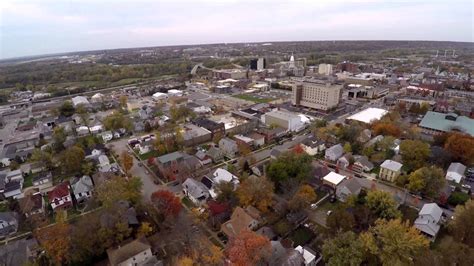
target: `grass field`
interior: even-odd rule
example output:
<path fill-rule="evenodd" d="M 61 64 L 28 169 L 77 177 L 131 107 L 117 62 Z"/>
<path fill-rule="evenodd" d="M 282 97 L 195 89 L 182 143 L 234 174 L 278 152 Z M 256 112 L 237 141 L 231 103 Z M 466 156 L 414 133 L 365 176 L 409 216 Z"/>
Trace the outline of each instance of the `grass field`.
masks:
<path fill-rule="evenodd" d="M 259 97 L 247 94 L 237 94 L 239 95 L 235 95 L 231 96 L 233 97 L 244 100 L 249 101 L 256 103 L 267 103 L 273 101 L 274 99 L 269 98 Z"/>

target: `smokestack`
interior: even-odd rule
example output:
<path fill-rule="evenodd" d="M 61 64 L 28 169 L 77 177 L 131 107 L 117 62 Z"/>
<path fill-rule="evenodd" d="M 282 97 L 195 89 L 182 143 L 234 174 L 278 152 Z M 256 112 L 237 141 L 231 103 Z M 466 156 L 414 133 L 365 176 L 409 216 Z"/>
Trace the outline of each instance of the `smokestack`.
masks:
<path fill-rule="evenodd" d="M 436 51 L 436 56 L 435 57 L 437 58 L 439 54 L 439 50 Z"/>

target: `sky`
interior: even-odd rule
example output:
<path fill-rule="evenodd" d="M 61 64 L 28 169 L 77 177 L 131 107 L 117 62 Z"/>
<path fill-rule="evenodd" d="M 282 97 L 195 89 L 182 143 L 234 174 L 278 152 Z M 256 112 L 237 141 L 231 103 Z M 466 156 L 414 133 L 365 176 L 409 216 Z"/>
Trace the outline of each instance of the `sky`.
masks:
<path fill-rule="evenodd" d="M 0 59 L 24 56 L 90 50 L 137 47 L 216 43 L 327 40 L 425 40 L 474 42 L 474 0 L 297 0 L 293 1 L 269 0 L 164 0 L 128 0 L 0 0 Z"/>

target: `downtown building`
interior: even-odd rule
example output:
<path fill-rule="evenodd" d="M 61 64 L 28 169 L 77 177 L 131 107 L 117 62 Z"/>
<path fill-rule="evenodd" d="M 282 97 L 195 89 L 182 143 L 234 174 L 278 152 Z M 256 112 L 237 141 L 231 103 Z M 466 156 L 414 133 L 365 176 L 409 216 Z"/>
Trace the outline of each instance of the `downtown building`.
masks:
<path fill-rule="evenodd" d="M 292 92 L 292 104 L 296 106 L 301 106 L 319 110 L 327 111 L 331 109 L 336 107 L 339 103 L 341 98 L 342 89 L 342 85 L 332 84 L 325 81 L 317 80 L 310 80 L 308 79 L 297 83 L 293 85 Z"/>

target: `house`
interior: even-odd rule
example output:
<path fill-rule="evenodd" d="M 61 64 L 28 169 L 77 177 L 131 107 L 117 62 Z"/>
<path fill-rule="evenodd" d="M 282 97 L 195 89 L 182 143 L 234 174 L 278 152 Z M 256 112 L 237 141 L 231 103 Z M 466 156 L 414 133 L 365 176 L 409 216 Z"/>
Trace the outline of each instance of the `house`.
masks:
<path fill-rule="evenodd" d="M 101 133 L 101 138 L 103 139 L 104 143 L 105 143 L 112 140 L 113 138 L 114 137 L 112 132 L 110 131 L 106 131 Z"/>
<path fill-rule="evenodd" d="M 109 172 L 110 170 L 111 165 L 109 160 L 107 156 L 103 154 L 99 156 L 98 157 L 98 167 L 100 172 Z"/>
<path fill-rule="evenodd" d="M 85 155 L 85 159 L 97 159 L 101 154 L 102 156 L 102 150 L 100 149 L 95 149 L 97 148 L 92 149 L 86 148 L 85 150 L 84 148 Z"/>
<path fill-rule="evenodd" d="M 32 179 L 33 185 L 34 187 L 39 189 L 40 191 L 47 190 L 47 189 L 52 187 L 53 185 L 53 178 L 52 173 L 48 171 L 49 172 L 42 172 L 37 175 L 33 176 L 33 181 Z"/>
<path fill-rule="evenodd" d="M 69 183 L 68 181 L 64 181 L 56 186 L 54 189 L 49 192 L 48 191 L 48 195 L 49 203 L 50 203 L 53 210 L 60 209 L 64 209 L 73 206 L 72 198 L 70 192 Z"/>
<path fill-rule="evenodd" d="M 352 154 L 348 153 L 346 153 L 338 159 L 337 160 L 337 166 L 343 169 L 345 169 L 349 167 L 353 159 Z"/>
<path fill-rule="evenodd" d="M 466 166 L 458 162 L 454 162 L 452 163 L 451 163 L 447 171 L 446 178 L 446 180 L 451 181 L 453 181 L 457 183 L 460 183 L 463 177 L 466 170 Z"/>
<path fill-rule="evenodd" d="M 398 162 L 391 160 L 385 160 L 380 166 L 379 178 L 387 181 L 394 182 L 399 175 L 400 177 L 401 172 L 402 164 Z"/>
<path fill-rule="evenodd" d="M 264 135 L 265 141 L 267 144 L 271 143 L 277 140 L 282 137 L 287 133 L 285 129 L 280 127 L 276 127 L 272 128 L 262 128 L 258 129 L 258 132 L 263 135 Z"/>
<path fill-rule="evenodd" d="M 86 97 L 82 96 L 75 96 L 77 97 L 73 97 L 71 100 L 74 106 L 74 107 L 78 107 L 80 105 L 84 105 L 86 107 L 90 105 L 90 104 Z"/>
<path fill-rule="evenodd" d="M 147 240 L 143 237 L 121 245 L 116 248 L 109 248 L 107 251 L 108 258 L 111 266 L 128 266 L 132 265 L 136 266 L 153 265 L 157 265 L 158 261 L 156 257 L 152 254 L 151 246 Z"/>
<path fill-rule="evenodd" d="M 205 152 L 201 150 L 197 151 L 195 155 L 200 161 L 202 165 L 206 165 L 212 163 L 212 158 L 206 154 L 206 152 Z"/>
<path fill-rule="evenodd" d="M 221 168 L 217 168 L 212 174 L 212 175 L 204 177 L 202 182 L 210 189 L 209 191 L 212 198 L 216 198 L 218 196 L 217 195 L 214 190 L 214 186 L 220 182 L 231 182 L 233 183 L 235 188 L 239 185 L 239 178 L 226 170 Z"/>
<path fill-rule="evenodd" d="M 180 167 L 182 167 L 184 160 L 185 155 L 181 152 L 177 151 L 175 152 L 166 154 L 162 156 L 155 158 L 159 170 L 162 175 L 167 179 L 171 180 L 175 180 L 178 175 L 179 175 L 180 171 Z"/>
<path fill-rule="evenodd" d="M 12 181 L 7 183 L 6 183 L 4 187 L 4 191 L 3 194 L 5 198 L 12 198 L 16 199 L 17 198 L 21 198 L 22 194 L 23 182 L 21 181 Z"/>
<path fill-rule="evenodd" d="M 230 220 L 221 225 L 221 231 L 229 238 L 237 236 L 243 229 L 249 230 L 253 230 L 258 226 L 259 222 L 256 218 L 251 216 L 247 211 L 240 207 L 237 207 L 232 214 Z"/>
<path fill-rule="evenodd" d="M 369 129 L 364 129 L 359 135 L 357 139 L 357 141 L 362 142 L 360 143 L 365 143 L 369 141 L 371 139 L 372 135 L 371 130 Z"/>
<path fill-rule="evenodd" d="M 430 238 L 431 241 L 434 241 L 438 232 L 440 228 L 440 223 L 443 211 L 436 203 L 427 203 L 429 204 L 424 204 L 422 208 L 419 213 L 418 218 L 414 221 L 414 226 L 419 230 L 425 235 Z"/>
<path fill-rule="evenodd" d="M 91 133 L 91 134 L 96 135 L 102 132 L 104 129 L 102 125 L 98 124 L 98 125 L 91 126 L 89 129 Z"/>
<path fill-rule="evenodd" d="M 339 200 L 343 202 L 345 202 L 350 196 L 359 194 L 362 188 L 362 186 L 359 182 L 357 178 L 349 178 L 351 179 L 346 179 L 341 182 L 336 188 L 336 195 Z"/>
<path fill-rule="evenodd" d="M 307 246 L 303 247 L 300 245 L 295 248 L 295 249 L 297 252 L 303 255 L 304 261 L 301 265 L 308 266 L 315 266 L 321 261 L 322 257 L 322 256 L 315 251 L 308 247 Z"/>
<path fill-rule="evenodd" d="M 18 170 L 15 170 L 7 172 L 6 176 L 7 182 L 16 181 L 24 182 L 24 178 L 21 169 L 16 169 Z"/>
<path fill-rule="evenodd" d="M 221 137 L 225 136 L 225 124 L 221 122 L 222 123 L 218 123 L 214 121 L 204 118 L 198 118 L 191 122 L 198 126 L 206 129 L 211 132 L 212 139 L 216 136 Z"/>
<path fill-rule="evenodd" d="M 0 237 L 3 238 L 8 236 L 17 232 L 18 228 L 18 222 L 17 213 L 13 212 L 0 212 Z"/>
<path fill-rule="evenodd" d="M 223 155 L 229 158 L 235 158 L 238 151 L 238 147 L 237 142 L 229 138 L 222 138 L 219 142 L 219 149 L 225 154 Z"/>
<path fill-rule="evenodd" d="M 31 194 L 27 195 L 19 201 L 20 208 L 23 214 L 27 217 L 31 217 L 31 216 L 44 213 L 45 202 L 43 197 L 40 192 L 38 192 Z"/>
<path fill-rule="evenodd" d="M 90 176 L 85 175 L 73 181 L 71 185 L 72 191 L 77 203 L 80 203 L 85 201 L 91 197 L 92 197 L 92 193 L 94 185 Z"/>
<path fill-rule="evenodd" d="M 203 203 L 210 197 L 209 190 L 204 184 L 192 178 L 188 178 L 182 183 L 183 191 L 184 195 L 185 195 L 195 203 L 195 204 L 200 205 Z"/>
<path fill-rule="evenodd" d="M 302 141 L 301 146 L 307 154 L 312 156 L 316 155 L 321 152 L 325 150 L 325 142 L 321 140 L 318 140 L 315 136 L 311 136 Z"/>
<path fill-rule="evenodd" d="M 337 144 L 325 150 L 325 159 L 330 161 L 335 162 L 344 154 L 344 150 L 341 144 Z"/>
<path fill-rule="evenodd" d="M 323 184 L 328 186 L 336 190 L 336 188 L 346 177 L 342 175 L 338 174 L 334 172 L 330 172 L 330 173 L 323 177 Z"/>
<path fill-rule="evenodd" d="M 260 147 L 264 145 L 265 143 L 265 136 L 261 134 L 254 132 L 253 132 L 247 137 L 251 137 L 249 138 L 253 139 L 253 143 L 254 147 Z"/>
<path fill-rule="evenodd" d="M 85 136 L 90 134 L 89 128 L 86 126 L 80 126 L 76 128 L 76 132 L 78 136 Z"/>
<path fill-rule="evenodd" d="M 371 171 L 374 167 L 373 163 L 369 161 L 368 157 L 366 156 L 356 156 L 354 157 L 355 161 L 352 167 L 353 171 L 357 173 L 366 172 L 367 172 Z"/>

